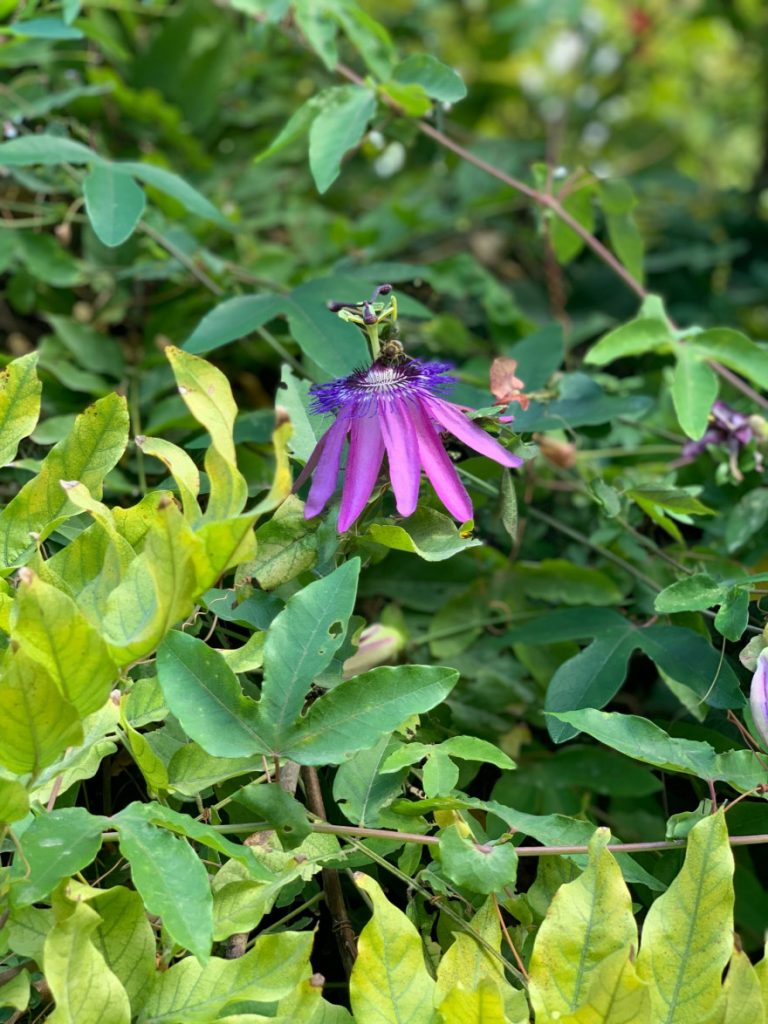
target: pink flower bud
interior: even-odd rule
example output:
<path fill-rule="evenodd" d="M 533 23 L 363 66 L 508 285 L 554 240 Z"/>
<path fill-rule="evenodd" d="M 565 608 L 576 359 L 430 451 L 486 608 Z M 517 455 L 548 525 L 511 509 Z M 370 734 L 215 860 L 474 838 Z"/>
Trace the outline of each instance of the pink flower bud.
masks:
<path fill-rule="evenodd" d="M 754 724 L 764 747 L 768 750 L 768 661 L 765 650 L 758 658 L 757 666 L 752 679 L 750 691 L 750 707 Z"/>

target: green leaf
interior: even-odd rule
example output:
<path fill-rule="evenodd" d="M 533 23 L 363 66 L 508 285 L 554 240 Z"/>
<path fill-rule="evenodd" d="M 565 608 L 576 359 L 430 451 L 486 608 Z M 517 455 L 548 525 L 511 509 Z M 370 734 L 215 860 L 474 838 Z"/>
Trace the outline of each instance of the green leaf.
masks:
<path fill-rule="evenodd" d="M 257 548 L 255 557 L 241 566 L 240 573 L 242 577 L 254 580 L 262 590 L 272 590 L 314 567 L 318 557 L 317 520 L 311 521 L 304 518 L 304 503 L 297 497 L 291 494 L 279 507 L 271 519 L 259 527 L 256 533 Z"/>
<path fill-rule="evenodd" d="M 212 898 L 206 869 L 185 839 L 180 838 L 133 815 L 123 813 L 116 820 L 119 830 L 120 853 L 129 861 L 132 879 L 148 911 L 161 917 L 165 928 L 174 941 L 191 952 L 201 961 L 205 961 L 210 953 L 213 929 L 212 910 Z"/>
<path fill-rule="evenodd" d="M 759 772 L 749 761 L 748 751 L 727 751 L 719 754 L 706 742 L 668 736 L 664 730 L 648 720 L 637 716 L 601 712 L 593 709 L 583 709 L 578 711 L 560 712 L 556 716 L 597 739 L 601 742 L 629 756 L 667 771 L 678 771 L 707 780 L 727 782 L 738 790 L 745 791 L 756 786 Z"/>
<path fill-rule="evenodd" d="M 68 746 L 76 746 L 82 742 L 83 735 L 80 717 L 74 707 L 63 698 L 54 682 L 44 668 L 19 651 L 8 649 L 3 660 L 0 681 L 0 721 L 4 722 L 0 740 L 0 763 L 10 770 L 20 774 L 29 772 L 35 777 L 47 765 L 55 761 Z"/>
<path fill-rule="evenodd" d="M 679 682 L 688 686 L 711 707 L 724 708 L 743 708 L 744 700 L 739 681 L 729 663 L 711 645 L 708 638 L 689 629 L 655 624 L 637 631 L 637 641 L 643 652 L 655 662 L 660 670 Z"/>
<path fill-rule="evenodd" d="M 200 355 L 209 353 L 226 344 L 245 336 L 273 319 L 283 311 L 282 296 L 267 294 L 240 296 L 226 300 L 216 306 L 202 319 L 193 332 L 186 340 L 183 347 L 185 351 Z"/>
<path fill-rule="evenodd" d="M 479 540 L 463 536 L 459 531 L 451 518 L 430 508 L 422 507 L 399 525 L 372 523 L 369 528 L 368 537 L 375 542 L 391 549 L 414 553 L 429 562 L 446 560 L 459 552 L 481 544 Z"/>
<path fill-rule="evenodd" d="M 550 239 L 558 261 L 563 264 L 567 264 L 581 252 L 585 244 L 585 240 L 553 212 L 549 226 Z M 591 234 L 595 229 L 594 187 L 590 184 L 569 193 L 561 202 L 562 207 Z M 524 375 L 523 379 L 528 386 L 528 380 Z"/>
<path fill-rule="evenodd" d="M 4 825 L 24 818 L 29 811 L 29 798 L 26 789 L 19 781 L 0 777 L 0 824 Z"/>
<path fill-rule="evenodd" d="M 247 483 L 237 467 L 233 433 L 237 410 L 228 380 L 223 373 L 206 361 L 172 346 L 167 346 L 165 353 L 170 362 L 182 398 L 194 417 L 210 434 L 212 443 L 205 456 L 205 467 L 210 483 L 210 492 L 205 515 L 205 520 L 216 520 L 238 515 L 244 508 L 247 498 Z"/>
<path fill-rule="evenodd" d="M 373 916 L 359 936 L 358 953 L 350 979 L 350 998 L 353 1015 L 360 1022 L 377 1020 L 384 1024 L 433 1024 L 433 1004 L 435 985 L 425 966 L 421 940 L 413 924 L 403 913 L 387 901 L 378 883 L 368 876 L 359 872 L 354 876 L 358 886 L 367 893 L 373 904 Z"/>
<path fill-rule="evenodd" d="M 211 756 L 195 743 L 187 743 L 173 755 L 168 765 L 169 785 L 175 791 L 188 796 L 195 796 L 210 787 L 240 775 L 251 774 L 261 766 L 261 759 L 252 757 L 230 757 L 220 758 Z"/>
<path fill-rule="evenodd" d="M 685 343 L 706 358 L 714 359 L 747 378 L 761 388 L 768 389 L 768 349 L 758 345 L 742 333 L 728 328 L 713 328 L 689 336 Z"/>
<path fill-rule="evenodd" d="M 106 247 L 117 247 L 127 240 L 135 230 L 145 210 L 146 200 L 144 192 L 132 177 L 121 169 L 118 164 L 95 164 L 83 182 L 86 212 L 97 237 Z"/>
<path fill-rule="evenodd" d="M 587 707 L 602 707 L 611 700 L 624 682 L 630 656 L 636 648 L 637 640 L 635 628 L 630 623 L 601 631 L 592 643 L 573 657 L 561 664 L 550 681 L 545 698 L 545 711 L 553 713 L 553 718 L 547 718 L 547 727 L 554 742 L 562 742 L 574 736 L 576 731 L 563 724 L 565 719 L 557 718 L 557 726 L 553 721 L 555 712 Z"/>
<path fill-rule="evenodd" d="M 345 639 L 356 596 L 360 564 L 359 558 L 353 558 L 328 575 L 308 585 L 289 599 L 285 607 L 270 625 L 264 648 L 264 679 L 259 706 L 259 714 L 272 733 L 278 748 L 300 713 L 308 690 L 313 680 L 323 672 Z"/>
<path fill-rule="evenodd" d="M 177 200 L 190 212 L 202 218 L 213 221 L 223 226 L 227 226 L 229 222 L 212 203 L 181 177 L 161 167 L 146 163 L 130 161 L 117 163 L 119 170 L 138 179 Z"/>
<path fill-rule="evenodd" d="M 585 362 L 601 366 L 606 365 L 618 359 L 656 351 L 663 352 L 670 347 L 672 340 L 671 331 L 663 321 L 653 318 L 642 318 L 634 320 L 611 331 L 589 349 L 585 357 Z"/>
<path fill-rule="evenodd" d="M 257 714 L 256 704 L 242 693 L 238 680 L 221 655 L 200 640 L 185 633 L 175 631 L 169 633 L 159 648 L 157 657 L 158 677 L 168 707 L 179 720 L 186 734 L 210 754 L 217 757 L 242 757 L 271 751 Z"/>
<path fill-rule="evenodd" d="M 42 387 L 36 373 L 38 357 L 37 353 L 32 352 L 13 361 L 0 372 L 0 467 L 7 465 L 15 457 L 19 442 L 33 431 L 37 423 L 40 411 L 40 398 Z"/>
<path fill-rule="evenodd" d="M 156 977 L 154 986 L 139 1017 L 139 1024 L 208 1024 L 219 1017 L 224 1009 L 231 1004 L 251 1001 L 270 1002 L 280 999 L 292 992 L 311 971 L 309 956 L 312 940 L 311 932 L 282 932 L 258 937 L 249 951 L 239 959 L 229 960 L 211 957 L 203 967 L 190 957 L 184 959 Z"/>
<path fill-rule="evenodd" d="M 392 799 L 400 795 L 404 778 L 407 773 L 406 768 L 385 773 L 382 767 L 392 752 L 398 748 L 398 741 L 390 736 L 384 736 L 370 749 L 358 752 L 340 765 L 335 774 L 333 782 L 333 797 L 347 820 L 354 824 L 366 827 L 397 828 L 399 823 L 397 816 L 384 808 Z"/>
<path fill-rule="evenodd" d="M 359 144 L 376 109 L 376 94 L 365 86 L 337 86 L 333 96 L 312 122 L 309 132 L 309 165 L 318 191 L 323 195 L 339 175 L 344 154 Z"/>
<path fill-rule="evenodd" d="M 92 936 L 101 921 L 98 913 L 82 902 L 76 904 L 57 920 L 45 941 L 43 961 L 45 976 L 56 1003 L 56 1009 L 50 1019 L 57 1024 L 129 1024 L 131 1017 L 128 995 L 118 979 L 108 967 L 101 953 L 93 943 Z"/>
<path fill-rule="evenodd" d="M 718 395 L 719 383 L 717 376 L 696 352 L 692 352 L 688 345 L 677 350 L 677 361 L 672 380 L 672 398 L 679 423 L 686 435 L 694 440 L 699 440 L 705 433 L 713 404 Z"/>
<path fill-rule="evenodd" d="M 7 166 L 51 165 L 68 163 L 77 165 L 89 163 L 103 162 L 103 158 L 94 151 L 81 143 L 53 134 L 34 134 L 19 137 L 0 144 L 0 165 Z"/>
<path fill-rule="evenodd" d="M 606 214 L 606 222 L 609 239 L 613 248 L 621 261 L 633 277 L 642 284 L 644 277 L 644 242 L 633 214 L 628 213 Z"/>
<path fill-rule="evenodd" d="M 308 132 L 310 126 L 318 112 L 323 106 L 331 91 L 330 89 L 309 98 L 295 111 L 267 148 L 256 155 L 253 163 L 258 163 L 280 152 Z M 238 300 L 229 300 L 233 302 Z"/>
<path fill-rule="evenodd" d="M 109 375 L 117 380 L 121 380 L 125 371 L 125 363 L 119 342 L 87 325 L 65 316 L 48 314 L 47 318 L 56 333 L 57 337 L 82 367 Z"/>
<path fill-rule="evenodd" d="M 655 611 L 661 614 L 672 614 L 685 611 L 698 611 L 707 609 L 720 602 L 723 598 L 723 587 L 707 573 L 696 573 L 673 583 L 658 594 L 655 599 L 654 606 Z"/>
<path fill-rule="evenodd" d="M 740 640 L 747 627 L 748 623 L 750 596 L 748 590 L 733 586 L 726 594 L 722 604 L 716 615 L 714 623 L 715 627 L 725 638 L 734 642 Z"/>
<path fill-rule="evenodd" d="M 391 80 L 386 80 L 379 85 L 379 91 L 385 100 L 390 100 L 400 108 L 403 113 L 411 117 L 422 117 L 432 109 L 432 101 L 421 85 L 417 84 L 403 83 Z"/>
<path fill-rule="evenodd" d="M 681 1022 L 703 1020 L 720 995 L 721 978 L 732 952 L 733 906 L 733 856 L 729 844 L 724 815 L 721 811 L 706 818 L 693 828 L 689 835 L 683 868 L 665 893 L 656 900 L 646 915 L 637 963 L 637 974 L 649 983 L 653 1019 Z"/>
<path fill-rule="evenodd" d="M 511 843 L 477 844 L 471 839 L 463 837 L 455 826 L 450 826 L 440 834 L 440 850 L 442 869 L 452 882 L 473 892 L 487 894 L 504 890 L 507 886 L 514 888 L 516 879 L 518 858 L 514 847 Z"/>
<path fill-rule="evenodd" d="M 91 899 L 90 904 L 99 913 L 100 921 L 91 935 L 91 940 L 104 959 L 107 966 L 122 984 L 128 996 L 134 1014 L 141 1008 L 155 977 L 155 935 L 147 916 L 141 896 L 137 892 L 118 885 L 103 891 Z"/>
<path fill-rule="evenodd" d="M 53 810 L 36 817 L 17 840 L 24 856 L 14 858 L 11 874 L 11 903 L 17 908 L 31 905 L 49 895 L 62 879 L 75 874 L 93 861 L 101 846 L 101 834 L 108 823 L 108 819 L 92 815 L 82 807 L 72 807 Z"/>
<path fill-rule="evenodd" d="M 637 945 L 637 930 L 632 911 L 632 900 L 616 860 L 606 847 L 610 837 L 609 829 L 597 829 L 591 841 L 588 866 L 579 878 L 560 887 L 554 897 L 536 937 L 530 963 L 530 998 L 537 1019 L 553 1020 L 577 1009 L 587 997 L 594 974 L 602 961 L 620 951 L 625 959 Z"/>
<path fill-rule="evenodd" d="M 434 666 L 403 665 L 376 669 L 342 682 L 314 703 L 306 714 L 285 738 L 279 753 L 301 764 L 338 764 L 350 754 L 374 745 L 381 736 L 391 732 L 412 715 L 425 713 L 446 698 L 458 679 L 457 671 Z"/>
<path fill-rule="evenodd" d="M 758 487 L 745 494 L 735 505 L 730 508 L 725 528 L 726 550 L 731 554 L 737 551 L 750 541 L 761 530 L 768 520 L 768 488 Z"/>
<path fill-rule="evenodd" d="M 65 699 L 71 703 L 82 717 L 99 709 L 107 700 L 118 671 L 102 638 L 68 595 L 44 582 L 30 568 L 19 569 L 19 583 L 11 617 L 12 636 L 15 643 L 33 660 L 41 664 L 55 682 Z"/>
<path fill-rule="evenodd" d="M 103 479 L 122 455 L 127 442 L 128 416 L 125 398 L 111 393 L 95 403 L 78 416 L 70 433 L 51 450 L 43 462 L 39 474 L 27 483 L 0 513 L 0 563 L 6 567 L 15 567 L 35 548 L 29 534 L 36 534 L 43 541 L 62 520 L 77 513 L 60 484 L 61 480 L 80 480 L 95 497 L 100 497 Z"/>
<path fill-rule="evenodd" d="M 232 799 L 256 814 L 258 819 L 266 820 L 272 827 L 284 850 L 292 850 L 300 846 L 311 833 L 306 810 L 293 796 L 276 783 L 252 783 L 235 793 Z"/>
<path fill-rule="evenodd" d="M 140 822 L 147 822 L 154 825 L 161 825 L 178 834 L 195 841 L 243 865 L 247 870 L 250 877 L 262 881 L 270 881 L 273 877 L 272 873 L 263 867 L 254 859 L 249 848 L 233 842 L 222 835 L 213 827 L 198 820 L 155 801 L 145 803 L 135 802 L 128 805 L 113 820 L 120 825 L 129 819 Z"/>
<path fill-rule="evenodd" d="M 398 82 L 418 84 L 423 88 L 427 95 L 441 102 L 450 103 L 458 102 L 467 95 L 466 86 L 458 73 L 429 54 L 415 54 L 396 64 L 391 76 Z"/>
<path fill-rule="evenodd" d="M 554 603 L 602 606 L 621 603 L 624 594 L 612 578 L 600 570 L 575 564 L 565 559 L 544 559 L 538 562 L 517 562 L 512 573 L 521 580 L 523 592 L 529 597 Z"/>
<path fill-rule="evenodd" d="M 74 40 L 84 38 L 81 30 L 57 18 L 51 17 L 39 17 L 2 26 L 5 32 L 16 37 L 50 40 Z"/>

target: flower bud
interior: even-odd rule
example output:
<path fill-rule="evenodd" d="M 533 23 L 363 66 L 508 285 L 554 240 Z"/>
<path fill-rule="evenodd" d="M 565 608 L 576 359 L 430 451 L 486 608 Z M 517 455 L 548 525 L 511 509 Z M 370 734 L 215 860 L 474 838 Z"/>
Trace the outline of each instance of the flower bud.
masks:
<path fill-rule="evenodd" d="M 754 724 L 764 747 L 768 750 L 768 660 L 764 651 L 758 659 L 756 669 L 752 679 L 750 691 L 750 708 Z"/>

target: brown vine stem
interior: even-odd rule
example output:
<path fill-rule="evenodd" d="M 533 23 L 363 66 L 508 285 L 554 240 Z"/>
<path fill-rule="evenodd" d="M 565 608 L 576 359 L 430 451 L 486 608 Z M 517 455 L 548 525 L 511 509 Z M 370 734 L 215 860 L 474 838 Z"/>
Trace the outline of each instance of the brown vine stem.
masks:
<path fill-rule="evenodd" d="M 358 826 L 347 826 L 318 821 L 310 823 L 310 829 L 314 832 L 366 838 L 379 838 L 396 841 L 420 843 L 426 845 L 437 845 L 440 841 L 438 836 Z M 614 853 L 640 853 L 684 849 L 686 845 L 686 839 L 608 844 L 607 849 Z M 585 854 L 590 851 L 587 844 L 556 846 L 521 846 L 514 848 L 518 856 L 536 856 L 570 854 Z M 252 822 L 243 824 L 210 826 L 222 834 L 254 833 L 269 830 L 273 827 L 266 822 Z M 729 836 L 730 846 L 768 845 L 768 834 Z M 102 834 L 103 841 L 115 841 L 120 835 L 116 832 L 107 832 Z M 474 844 L 486 853 L 488 848 L 480 844 Z"/>
<path fill-rule="evenodd" d="M 638 298 L 645 299 L 650 294 L 643 286 L 599 239 L 587 229 L 563 207 L 556 196 L 539 190 L 484 160 L 426 121 L 419 119 L 416 123 L 418 130 L 442 147 L 452 152 L 461 159 L 525 196 L 542 208 L 548 209 L 580 237 L 596 256 L 614 272 Z M 708 365 L 722 378 L 762 408 L 768 408 L 768 401 L 737 375 L 715 360 L 711 360 Z M 339 63 L 336 68 L 337 73 L 355 85 L 366 85 L 365 80 L 345 64 Z M 403 111 L 396 102 L 383 95 L 382 100 L 394 112 L 402 115 Z"/>

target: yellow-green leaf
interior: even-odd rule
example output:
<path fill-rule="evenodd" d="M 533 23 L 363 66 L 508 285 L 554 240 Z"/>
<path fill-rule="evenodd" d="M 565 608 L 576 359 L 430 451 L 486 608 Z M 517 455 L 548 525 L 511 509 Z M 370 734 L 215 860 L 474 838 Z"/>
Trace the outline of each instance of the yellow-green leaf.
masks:
<path fill-rule="evenodd" d="M 83 736 L 80 717 L 72 704 L 65 700 L 53 680 L 44 668 L 21 651 L 8 648 L 0 666 L 0 720 L 3 724 L 0 739 L 0 764 L 19 774 L 28 772 L 36 775 L 42 768 L 56 760 L 66 747 L 81 744 Z"/>
<path fill-rule="evenodd" d="M 19 569 L 20 582 L 12 616 L 12 639 L 29 657 L 43 665 L 66 699 L 84 716 L 96 711 L 106 702 L 112 685 L 117 676 L 117 669 L 103 640 L 68 595 L 41 580 L 30 568 Z"/>
<path fill-rule="evenodd" d="M 573 1013 L 560 1018 L 558 1024 L 652 1024 L 650 999 L 647 984 L 638 977 L 634 964 L 624 950 L 618 950 L 603 960 L 597 967 L 592 977 L 587 1000 Z"/>
<path fill-rule="evenodd" d="M 229 960 L 213 957 L 202 967 L 192 956 L 185 958 L 165 972 L 156 975 L 155 983 L 139 1019 L 144 1024 L 211 1024 L 229 1004 L 248 1000 L 271 1001 L 279 1000 L 294 990 L 311 971 L 309 956 L 312 940 L 311 932 L 283 932 L 258 937 L 250 951 L 239 959 Z"/>
<path fill-rule="evenodd" d="M 496 985 L 487 979 L 483 979 L 472 989 L 459 986 L 451 990 L 439 1006 L 439 1019 L 442 1024 L 501 1024 L 507 1024 L 501 993 Z"/>
<path fill-rule="evenodd" d="M 154 650 L 171 627 L 191 613 L 199 589 L 194 561 L 202 545 L 174 503 L 169 500 L 156 510 L 154 521 L 145 538 L 143 551 L 131 564 L 122 583 L 107 600 L 102 633 L 117 664 L 125 664 Z"/>
<path fill-rule="evenodd" d="M 244 508 L 247 498 L 247 483 L 237 468 L 233 431 L 237 410 L 228 380 L 223 373 L 206 361 L 170 345 L 165 350 L 173 371 L 181 396 L 194 417 L 211 435 L 211 444 L 205 456 L 204 465 L 209 478 L 210 492 L 205 515 L 206 520 L 216 520 L 238 515 Z"/>
<path fill-rule="evenodd" d="M 125 398 L 110 393 L 92 405 L 77 417 L 70 433 L 48 453 L 37 476 L 28 482 L 0 513 L 0 563 L 7 568 L 21 564 L 25 555 L 33 550 L 36 542 L 48 536 L 62 520 L 78 512 L 60 485 L 60 480 L 80 480 L 94 496 L 100 497 L 104 477 L 115 465 L 125 449 L 128 435 L 128 416 Z"/>
<path fill-rule="evenodd" d="M 617 951 L 623 951 L 626 956 L 637 943 L 637 932 L 631 906 L 631 898 L 616 860 L 605 847 L 611 835 L 607 829 L 598 829 L 592 838 L 587 868 L 579 878 L 562 886 L 555 895 L 537 935 L 531 958 L 529 995 L 538 1021 L 542 1024 L 576 1010 L 587 997 L 595 973 L 604 959 Z"/>
<path fill-rule="evenodd" d="M 503 1002 L 507 1016 L 513 1021 L 528 1021 L 528 1009 L 525 994 L 520 990 L 513 988 L 506 980 L 502 961 L 490 953 L 488 946 L 499 953 L 501 946 L 501 931 L 498 914 L 493 899 L 489 898 L 474 915 L 467 931 L 456 931 L 453 942 L 441 959 L 437 971 L 435 1003 L 439 1008 L 450 992 L 461 985 L 470 990 L 476 989 L 484 979 L 502 991 Z"/>
<path fill-rule="evenodd" d="M 27 791 L 21 783 L 14 779 L 0 778 L 0 824 L 8 824 L 24 818 L 29 810 L 29 800 Z"/>
<path fill-rule="evenodd" d="M 36 373 L 38 354 L 33 352 L 14 360 L 0 372 L 0 467 L 5 466 L 15 457 L 19 442 L 33 431 L 39 417 L 40 407 L 41 384 Z"/>
<path fill-rule="evenodd" d="M 732 954 L 727 976 L 722 991 L 724 1002 L 722 1024 L 765 1024 L 766 1008 L 760 979 L 748 957 L 743 951 L 735 949 Z"/>
<path fill-rule="evenodd" d="M 733 858 L 728 839 L 723 811 L 702 820 L 690 831 L 684 866 L 667 891 L 654 902 L 646 917 L 637 964 L 638 975 L 648 981 L 654 1020 L 660 1024 L 699 1024 L 712 1009 L 719 995 L 722 973 L 731 956 L 733 921 Z"/>
<path fill-rule="evenodd" d="M 187 452 L 170 442 L 163 439 L 140 435 L 135 436 L 136 444 L 142 452 L 163 462 L 175 481 L 179 492 L 185 517 L 193 524 L 200 516 L 200 509 L 197 503 L 197 498 L 200 488 L 200 475 L 196 465 Z"/>
<path fill-rule="evenodd" d="M 98 912 L 100 921 L 91 939 L 104 958 L 108 966 L 124 986 L 129 998 L 133 1014 L 140 1010 L 154 980 L 155 970 L 155 936 L 140 895 L 136 892 L 123 886 L 114 886 L 91 898 L 91 904 Z"/>
<path fill-rule="evenodd" d="M 222 574 L 228 570 L 236 567 L 254 556 L 256 551 L 256 542 L 253 531 L 253 526 L 257 516 L 255 512 L 217 521 L 206 521 L 194 532 L 201 544 L 196 555 L 196 568 L 198 579 L 198 592 L 203 592 L 213 586 Z"/>
<path fill-rule="evenodd" d="M 127 993 L 114 973 L 108 968 L 103 956 L 93 943 L 91 936 L 100 923 L 100 916 L 83 902 L 65 910 L 45 939 L 43 965 L 46 979 L 56 1002 L 56 1009 L 49 1019 L 52 1024 L 130 1024 L 131 1012 Z"/>
<path fill-rule="evenodd" d="M 367 892 L 373 904 L 374 914 L 360 934 L 357 958 L 350 979 L 350 999 L 355 1020 L 362 1024 L 375 1021 L 384 1024 L 432 1024 L 434 1017 L 433 1005 L 435 985 L 425 966 L 421 940 L 416 929 L 405 914 L 388 902 L 377 882 L 367 875 L 356 873 L 355 879 L 359 887 Z"/>
<path fill-rule="evenodd" d="M 0 987 L 0 1008 L 10 1007 L 22 1011 L 27 1008 L 30 994 L 30 981 L 28 972 L 23 970 Z"/>

